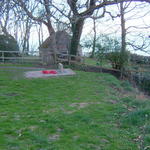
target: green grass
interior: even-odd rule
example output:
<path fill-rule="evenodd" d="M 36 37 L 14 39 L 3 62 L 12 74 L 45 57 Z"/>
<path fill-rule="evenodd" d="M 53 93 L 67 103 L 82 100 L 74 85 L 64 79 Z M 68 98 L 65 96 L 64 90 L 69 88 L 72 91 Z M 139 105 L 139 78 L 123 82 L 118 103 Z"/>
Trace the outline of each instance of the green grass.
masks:
<path fill-rule="evenodd" d="M 6 69 L 0 72 L 0 140 L 0 150 L 138 150 L 138 147 L 145 147 L 150 145 L 150 116 L 150 105 L 149 101 L 145 98 L 142 100 L 137 98 L 138 92 L 127 83 L 125 81 L 121 82 L 111 75 L 99 73 L 76 72 L 76 76 L 41 79 L 26 79 L 22 77 L 23 71 L 17 69 L 12 71 Z M 143 141 L 137 138 L 141 135 Z"/>
<path fill-rule="evenodd" d="M 95 66 L 101 66 L 100 64 L 101 63 L 96 60 L 97 59 L 85 57 L 84 60 L 84 64 Z M 103 60 L 102 64 L 102 67 L 108 68 L 112 68 L 112 67 L 108 60 Z"/>
<path fill-rule="evenodd" d="M 31 63 L 19 63 L 21 64 L 17 63 L 19 64 L 13 63 L 15 64 L 9 63 L 0 63 L 0 67 L 7 66 L 11 66 L 24 67 L 35 67 L 39 66 Z"/>
<path fill-rule="evenodd" d="M 97 63 L 96 59 L 92 59 L 92 58 L 85 57 L 84 59 L 84 63 L 89 65 L 93 65 L 96 66 L 97 64 Z"/>

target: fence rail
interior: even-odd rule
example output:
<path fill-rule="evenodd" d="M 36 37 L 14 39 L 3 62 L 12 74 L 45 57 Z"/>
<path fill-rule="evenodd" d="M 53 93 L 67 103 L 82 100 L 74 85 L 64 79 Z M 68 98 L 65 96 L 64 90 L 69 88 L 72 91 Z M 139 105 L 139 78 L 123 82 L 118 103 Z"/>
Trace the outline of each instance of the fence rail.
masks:
<path fill-rule="evenodd" d="M 14 51 L 0 51 L 0 61 L 4 63 L 10 61 L 10 62 L 14 62 L 15 60 L 17 61 L 21 61 L 22 63 L 25 62 L 31 61 L 35 62 L 33 61 L 37 61 L 41 62 L 41 60 L 42 60 L 40 56 L 33 55 L 38 53 L 36 52 L 38 51 L 30 52 L 30 56 L 29 54 L 28 56 L 26 52 Z"/>
<path fill-rule="evenodd" d="M 15 51 L 0 51 L 0 62 L 4 63 L 9 61 L 12 62 L 17 61 L 21 61 L 22 63 L 25 62 L 38 62 L 42 64 L 44 64 L 44 56 L 45 56 L 44 54 L 40 54 L 40 52 L 38 51 L 36 51 L 30 52 L 29 51 L 30 55 L 25 52 Z M 47 56 L 48 55 L 50 55 L 55 57 L 56 61 L 56 63 L 60 62 L 64 63 L 62 62 L 68 62 L 69 64 L 75 62 L 77 62 L 77 60 L 81 62 L 82 61 L 83 63 L 84 57 L 73 55 L 68 54 L 56 53 L 52 52 L 48 52 Z M 38 52 L 39 54 L 38 56 L 34 54 L 38 54 L 36 53 Z"/>

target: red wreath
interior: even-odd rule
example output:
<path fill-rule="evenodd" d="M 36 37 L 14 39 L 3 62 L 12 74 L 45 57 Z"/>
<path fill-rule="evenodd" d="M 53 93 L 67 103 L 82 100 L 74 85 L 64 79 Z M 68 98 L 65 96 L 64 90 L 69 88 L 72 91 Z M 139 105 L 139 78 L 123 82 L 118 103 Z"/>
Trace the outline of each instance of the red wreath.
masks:
<path fill-rule="evenodd" d="M 57 74 L 57 71 L 53 70 L 43 70 L 42 73 L 45 74 Z"/>

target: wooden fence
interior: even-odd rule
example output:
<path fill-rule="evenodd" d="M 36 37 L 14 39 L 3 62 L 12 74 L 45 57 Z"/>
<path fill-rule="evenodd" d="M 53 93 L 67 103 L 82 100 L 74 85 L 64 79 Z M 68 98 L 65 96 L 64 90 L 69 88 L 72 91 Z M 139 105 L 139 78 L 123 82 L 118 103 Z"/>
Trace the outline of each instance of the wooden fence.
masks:
<path fill-rule="evenodd" d="M 58 53 L 56 55 L 56 61 L 59 62 L 67 62 L 69 64 L 78 62 L 82 62 L 83 63 L 84 61 L 84 57 L 80 56 L 72 55 L 68 54 L 64 54 Z"/>
<path fill-rule="evenodd" d="M 42 59 L 41 58 L 41 57 L 37 55 L 37 56 L 35 55 L 37 52 L 38 51 L 30 52 L 30 54 L 24 53 L 26 52 L 14 51 L 0 51 L 0 62 L 4 63 L 9 62 L 15 62 L 24 63 L 33 62 L 31 63 L 35 62 L 39 62 L 40 63 Z"/>
<path fill-rule="evenodd" d="M 16 51 L 0 51 L 0 62 L 4 63 L 8 62 L 12 62 L 27 63 L 37 63 L 44 64 L 44 55 L 38 54 L 38 55 L 36 54 L 40 52 L 38 51 L 29 52 L 29 54 L 28 54 L 24 52 Z M 83 62 L 84 60 L 84 58 L 83 57 L 74 55 L 66 54 L 57 53 L 49 52 L 48 54 L 54 57 L 55 59 L 55 63 L 59 63 L 60 62 L 62 63 L 67 62 L 69 64 L 75 62 Z"/>

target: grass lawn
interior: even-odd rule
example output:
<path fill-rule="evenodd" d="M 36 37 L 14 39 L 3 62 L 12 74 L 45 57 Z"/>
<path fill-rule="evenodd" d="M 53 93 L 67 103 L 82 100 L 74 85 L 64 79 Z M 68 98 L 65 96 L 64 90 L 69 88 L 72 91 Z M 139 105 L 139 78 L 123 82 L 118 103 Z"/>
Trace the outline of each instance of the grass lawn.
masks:
<path fill-rule="evenodd" d="M 84 60 L 84 64 L 95 66 L 101 66 L 100 64 L 101 63 L 96 60 L 97 59 L 85 57 Z M 107 60 L 103 60 L 102 64 L 102 67 L 108 68 L 112 68 L 112 67 L 109 61 Z"/>
<path fill-rule="evenodd" d="M 41 79 L 27 79 L 21 78 L 22 71 L 16 69 L 12 71 L 5 69 L 1 69 L 0 72 L 0 150 L 135 150 L 147 148 L 147 150 L 150 145 L 150 102 L 144 95 L 140 94 L 137 90 L 132 88 L 128 82 L 118 80 L 111 75 L 99 73 L 76 72 L 76 76 Z"/>
<path fill-rule="evenodd" d="M 13 64 L 11 63 L 0 63 L 0 67 L 7 66 L 5 67 L 9 66 L 7 67 L 11 66 L 20 67 L 37 67 L 40 66 L 35 64 L 29 63 L 17 63 L 19 64 L 15 63 Z"/>
<path fill-rule="evenodd" d="M 90 65 L 96 66 L 97 64 L 97 60 L 92 58 L 85 57 L 84 59 L 84 63 Z"/>

